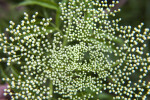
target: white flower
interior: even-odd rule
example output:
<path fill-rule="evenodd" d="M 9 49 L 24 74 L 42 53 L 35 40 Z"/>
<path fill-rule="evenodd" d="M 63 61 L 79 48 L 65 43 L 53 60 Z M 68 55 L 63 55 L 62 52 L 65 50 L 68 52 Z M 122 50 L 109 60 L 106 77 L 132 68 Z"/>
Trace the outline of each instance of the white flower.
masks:
<path fill-rule="evenodd" d="M 60 17 L 64 24 L 63 27 L 63 31 L 58 30 L 58 32 L 54 29 L 49 29 L 49 27 L 52 23 L 50 18 L 44 18 L 39 22 L 35 19 L 37 14 L 33 15 L 33 19 L 29 20 L 27 12 L 25 15 L 24 20 L 21 21 L 21 25 L 17 25 L 16 28 L 14 22 L 10 21 L 11 26 L 5 30 L 10 32 L 10 36 L 8 40 L 4 34 L 0 35 L 1 45 L 1 49 L 3 48 L 4 53 L 8 54 L 9 58 L 4 58 L 0 59 L 0 61 L 6 61 L 7 65 L 10 66 L 14 64 L 16 68 L 21 68 L 21 73 L 17 76 L 11 73 L 11 78 L 6 79 L 11 83 L 10 87 L 7 91 L 11 95 L 13 99 L 21 97 L 25 99 L 37 99 L 42 100 L 51 98 L 54 94 L 58 94 L 62 95 L 58 98 L 83 99 L 88 99 L 93 98 L 97 95 L 107 92 L 111 94 L 115 94 L 113 98 L 116 99 L 123 99 L 146 98 L 146 96 L 149 92 L 149 88 L 146 81 L 142 80 L 146 76 L 149 71 L 149 53 L 143 52 L 146 47 L 146 42 L 149 38 L 149 30 L 145 29 L 143 33 L 141 30 L 143 23 L 136 28 L 132 30 L 131 26 L 119 26 L 118 22 L 120 22 L 122 18 L 111 20 L 110 21 L 109 16 L 115 16 L 115 14 L 121 10 L 119 9 L 111 13 L 110 8 L 115 6 L 113 5 L 118 2 L 113 1 L 112 4 L 108 5 L 106 0 L 99 3 L 99 0 L 91 1 L 93 0 L 70 0 L 66 3 L 60 3 L 61 10 L 62 14 Z M 139 73 L 140 71 L 140 76 L 138 76 L 138 80 L 136 82 L 131 80 L 134 74 Z M 20 90 L 14 93 L 10 92 L 10 88 Z M 87 91 L 92 91 L 88 95 Z M 52 37 L 48 37 L 51 35 Z M 55 88 L 51 87 L 54 86 Z"/>

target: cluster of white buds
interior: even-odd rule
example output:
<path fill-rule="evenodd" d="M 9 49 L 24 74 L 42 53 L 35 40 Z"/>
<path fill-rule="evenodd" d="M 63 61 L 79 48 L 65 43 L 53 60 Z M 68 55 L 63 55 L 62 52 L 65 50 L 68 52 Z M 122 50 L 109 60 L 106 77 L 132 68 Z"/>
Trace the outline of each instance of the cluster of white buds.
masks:
<path fill-rule="evenodd" d="M 115 14 L 121 10 L 119 9 L 112 12 L 110 9 L 119 1 L 113 1 L 112 4 L 107 4 L 107 0 L 102 1 L 98 0 L 68 0 L 68 3 L 60 3 L 61 10 L 61 14 L 60 18 L 63 22 L 63 31 L 58 32 L 54 29 L 50 27 L 52 23 L 50 18 L 44 18 L 39 23 L 35 18 L 38 13 L 32 16 L 32 20 L 29 20 L 28 16 L 25 12 L 24 20 L 22 20 L 20 25 L 15 25 L 15 23 L 10 20 L 10 26 L 5 30 L 10 33 L 8 38 L 4 33 L 0 34 L 0 49 L 2 49 L 4 53 L 9 56 L 6 58 L 1 58 L 0 61 L 5 61 L 8 66 L 15 66 L 15 68 L 21 70 L 20 74 L 17 76 L 11 73 L 10 78 L 3 79 L 11 83 L 6 91 L 11 95 L 12 99 L 17 99 L 21 97 L 26 100 L 31 99 L 36 99 L 40 100 L 52 98 L 54 93 L 60 95 L 58 99 L 74 99 L 72 100 L 96 98 L 97 95 L 104 93 L 113 94 L 113 99 L 119 99 L 132 100 L 138 98 L 146 98 L 146 96 L 150 94 L 150 83 L 143 79 L 149 74 L 150 66 L 150 54 L 144 51 L 147 46 L 145 42 L 150 40 L 150 35 L 148 27 L 142 31 L 143 22 L 138 27 L 132 28 L 129 26 L 119 26 L 118 22 L 120 22 L 122 18 L 111 20 L 110 21 L 109 16 L 115 16 Z M 136 75 L 137 80 L 132 80 L 134 75 Z M 11 89 L 17 90 L 15 92 L 11 92 Z M 93 91 L 89 93 L 88 91 Z"/>

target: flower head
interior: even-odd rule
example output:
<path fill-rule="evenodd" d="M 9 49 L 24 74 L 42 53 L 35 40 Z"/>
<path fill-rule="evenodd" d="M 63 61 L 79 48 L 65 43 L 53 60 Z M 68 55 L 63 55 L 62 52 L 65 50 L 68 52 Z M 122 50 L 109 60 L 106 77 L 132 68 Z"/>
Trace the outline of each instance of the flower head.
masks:
<path fill-rule="evenodd" d="M 33 15 L 31 21 L 28 17 L 28 15 L 26 12 L 25 15 L 24 20 L 22 20 L 20 25 L 15 25 L 15 23 L 11 21 L 10 22 L 11 25 L 5 30 L 10 33 L 8 38 L 4 33 L 0 35 L 1 45 L 0 49 L 9 56 L 6 58 L 2 58 L 1 61 L 6 61 L 8 66 L 15 66 L 16 68 L 20 68 L 21 71 L 18 76 L 11 74 L 10 78 L 4 79 L 10 82 L 9 89 L 6 90 L 12 95 L 12 99 L 16 99 L 20 97 L 27 99 L 47 99 L 51 98 L 54 94 L 58 94 L 62 95 L 58 98 L 83 99 L 95 98 L 95 96 L 104 92 L 107 92 L 114 95 L 113 99 L 120 99 L 145 98 L 150 91 L 148 82 L 143 80 L 149 72 L 150 68 L 149 64 L 150 60 L 149 53 L 144 52 L 144 50 L 147 46 L 146 43 L 150 38 L 149 33 L 149 29 L 141 30 L 143 23 L 142 23 L 136 28 L 131 28 L 131 26 L 121 26 L 118 24 L 121 20 L 121 18 L 112 20 L 109 19 L 109 16 L 115 16 L 115 13 L 119 12 L 120 9 L 112 11 L 110 10 L 118 1 L 112 2 L 112 4 L 107 4 L 107 0 L 99 2 L 99 0 L 92 1 L 93 0 L 70 0 L 66 3 L 60 3 L 61 11 L 61 15 L 60 17 L 63 22 L 63 31 L 54 29 L 56 28 L 51 28 L 52 23 L 50 18 L 43 18 L 42 21 L 37 21 L 35 17 L 36 17 L 37 13 Z M 132 81 L 131 78 L 137 73 L 141 73 L 136 81 Z M 19 90 L 19 92 L 11 93 L 10 88 L 14 89 Z M 93 92 L 86 93 L 91 90 Z"/>

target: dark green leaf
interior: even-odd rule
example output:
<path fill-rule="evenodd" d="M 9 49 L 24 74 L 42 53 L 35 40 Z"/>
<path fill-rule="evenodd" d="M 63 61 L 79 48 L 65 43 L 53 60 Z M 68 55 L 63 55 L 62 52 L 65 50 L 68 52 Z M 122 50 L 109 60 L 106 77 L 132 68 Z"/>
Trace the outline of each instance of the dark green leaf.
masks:
<path fill-rule="evenodd" d="M 20 6 L 33 5 L 37 5 L 47 8 L 51 9 L 58 10 L 58 5 L 56 3 L 46 0 L 29 0 L 31 1 L 27 0 L 22 2 L 18 5 Z"/>

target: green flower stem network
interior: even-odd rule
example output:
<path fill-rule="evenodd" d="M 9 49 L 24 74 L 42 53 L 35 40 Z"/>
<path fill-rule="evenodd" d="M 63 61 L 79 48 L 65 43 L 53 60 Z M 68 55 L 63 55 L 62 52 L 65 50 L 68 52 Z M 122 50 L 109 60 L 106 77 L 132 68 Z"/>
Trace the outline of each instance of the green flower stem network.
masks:
<path fill-rule="evenodd" d="M 61 20 L 61 28 L 59 28 L 52 22 L 52 18 L 43 18 L 40 20 L 35 19 L 39 12 L 37 12 L 30 18 L 28 14 L 24 12 L 24 18 L 18 26 L 12 21 L 10 21 L 10 27 L 6 28 L 6 32 L 0 34 L 0 50 L 6 55 L 0 59 L 0 62 L 5 63 L 12 70 L 10 75 L 8 75 L 4 72 L 5 76 L 3 80 L 9 83 L 4 95 L 10 94 L 12 100 L 22 99 L 27 100 L 53 100 L 54 97 L 59 100 L 63 100 L 67 99 L 76 100 L 100 99 L 99 95 L 106 93 L 111 95 L 112 99 L 133 100 L 141 99 L 145 100 L 150 94 L 150 82 L 146 79 L 150 70 L 150 53 L 145 50 L 148 46 L 147 43 L 150 39 L 150 35 L 149 28 L 143 28 L 144 23 L 142 23 L 136 27 L 128 26 L 120 26 L 119 23 L 122 18 L 114 19 L 115 14 L 121 11 L 120 9 L 112 11 L 110 10 L 116 4 L 120 2 L 114 1 L 109 5 L 106 0 L 102 1 L 96 0 L 69 0 L 64 3 L 60 2 L 59 5 L 61 12 L 59 19 Z M 132 80 L 134 76 L 137 80 Z"/>

